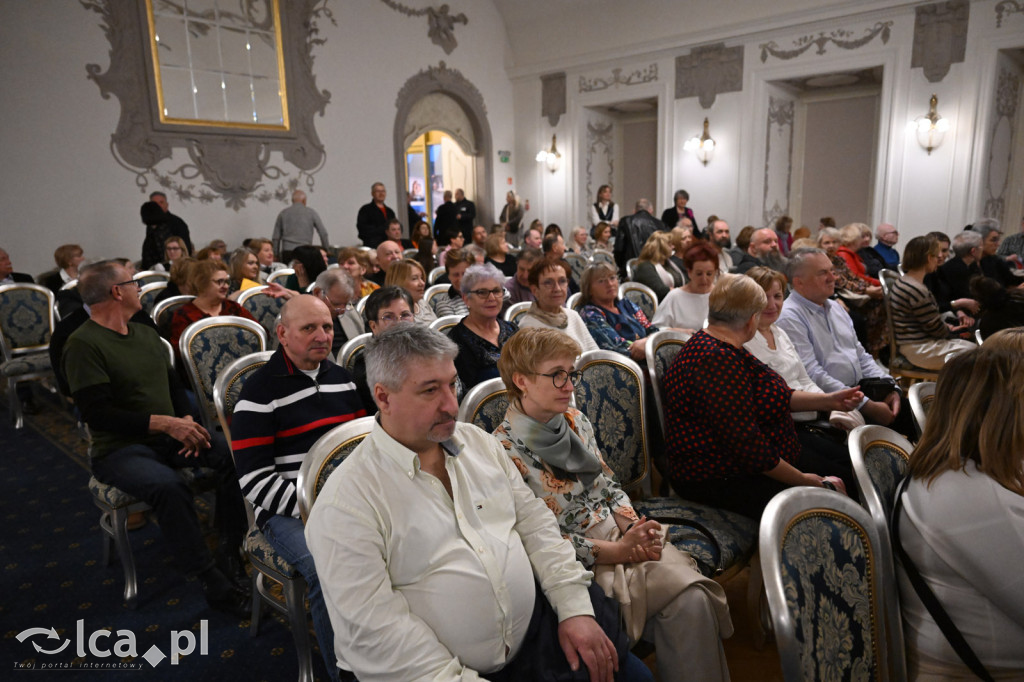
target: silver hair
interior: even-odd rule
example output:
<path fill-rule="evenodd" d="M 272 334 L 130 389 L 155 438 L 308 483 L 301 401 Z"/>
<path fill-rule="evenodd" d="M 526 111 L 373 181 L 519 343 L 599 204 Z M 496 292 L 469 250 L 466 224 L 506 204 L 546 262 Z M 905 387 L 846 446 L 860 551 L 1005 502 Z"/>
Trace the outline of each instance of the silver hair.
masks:
<path fill-rule="evenodd" d="M 983 240 L 992 232 L 1002 232 L 999 220 L 992 218 L 984 218 L 978 220 L 972 225 L 971 230 L 980 234 Z"/>
<path fill-rule="evenodd" d="M 424 325 L 413 322 L 395 324 L 369 340 L 366 345 L 365 358 L 368 385 L 373 393 L 373 387 L 380 384 L 390 391 L 399 391 L 407 379 L 411 363 L 420 360 L 454 360 L 458 352 L 458 346 L 445 335 Z"/>
<path fill-rule="evenodd" d="M 648 199 L 644 198 L 639 198 L 634 206 L 636 211 L 643 210 L 647 212 L 652 212 L 652 206 Z"/>
<path fill-rule="evenodd" d="M 767 302 L 767 297 L 762 286 L 748 276 L 736 274 L 726 274 L 719 277 L 711 291 L 709 301 L 708 323 L 734 329 L 740 329 L 750 320 L 752 316 L 763 311 Z"/>
<path fill-rule="evenodd" d="M 838 242 L 840 238 L 840 233 L 838 229 L 833 227 L 825 227 L 818 232 L 817 242 L 819 246 L 823 238 L 827 236 L 832 238 Z"/>
<path fill-rule="evenodd" d="M 791 284 L 794 280 L 794 276 L 799 276 L 803 270 L 805 262 L 811 257 L 815 255 L 823 255 L 828 259 L 828 254 L 822 249 L 814 247 L 806 247 L 792 250 L 789 255 L 786 267 L 784 273 Z"/>
<path fill-rule="evenodd" d="M 951 248 L 955 255 L 962 258 L 970 254 L 972 249 L 981 247 L 983 239 L 982 233 L 971 230 L 966 230 L 954 236 L 951 243 Z"/>
<path fill-rule="evenodd" d="M 335 286 L 339 286 L 346 297 L 351 299 L 355 294 L 355 283 L 351 276 L 343 268 L 337 267 L 333 267 L 322 272 L 315 280 L 315 287 L 326 294 Z"/>
<path fill-rule="evenodd" d="M 488 280 L 495 280 L 500 287 L 505 281 L 506 277 L 499 269 L 492 264 L 488 263 L 471 265 L 465 272 L 460 283 L 460 291 L 467 292 L 476 288 L 478 284 Z"/>

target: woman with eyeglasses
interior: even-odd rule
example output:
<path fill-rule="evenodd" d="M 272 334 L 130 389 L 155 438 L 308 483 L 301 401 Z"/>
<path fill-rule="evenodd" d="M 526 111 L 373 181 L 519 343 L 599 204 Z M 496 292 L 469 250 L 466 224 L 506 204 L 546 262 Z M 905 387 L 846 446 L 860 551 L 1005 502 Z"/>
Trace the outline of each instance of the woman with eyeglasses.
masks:
<path fill-rule="evenodd" d="M 425 324 L 429 324 L 438 318 L 432 307 L 424 303 L 423 299 L 426 287 L 426 275 L 424 269 L 417 261 L 406 259 L 393 263 L 388 269 L 385 279 L 385 286 L 400 286 L 409 292 L 414 302 L 413 310 L 416 321 Z"/>
<path fill-rule="evenodd" d="M 402 287 L 386 285 L 371 292 L 367 298 L 363 314 L 371 334 L 376 336 L 397 323 L 416 321 L 413 311 L 414 302 L 408 291 Z M 371 387 L 367 384 L 365 360 L 363 353 L 354 358 L 349 369 L 361 400 L 369 416 L 376 414 L 377 408 Z M 344 358 L 338 357 L 337 362 L 342 365 Z"/>
<path fill-rule="evenodd" d="M 570 266 L 564 261 L 552 261 L 542 258 L 530 268 L 528 279 L 534 300 L 529 309 L 518 321 L 520 328 L 534 327 L 554 329 L 566 334 L 579 344 L 583 352 L 599 349 L 583 320 L 577 311 L 565 307 L 571 274 Z"/>
<path fill-rule="evenodd" d="M 647 337 L 659 330 L 632 301 L 618 296 L 619 282 L 616 269 L 611 264 L 601 262 L 588 267 L 583 274 L 581 284 L 581 306 L 580 314 L 586 324 L 591 335 L 600 349 L 611 350 L 627 356 L 640 363 L 645 362 L 645 349 Z"/>
<path fill-rule="evenodd" d="M 491 264 L 477 264 L 469 267 L 463 275 L 460 288 L 469 312 L 449 333 L 450 338 L 459 346 L 459 352 L 455 360 L 455 365 L 464 390 L 468 390 L 478 383 L 498 376 L 497 362 L 503 345 L 519 329 L 516 324 L 500 319 L 503 303 L 505 276 Z"/>
<path fill-rule="evenodd" d="M 626 631 L 632 646 L 646 633 L 656 645 L 661 680 L 728 680 L 729 676 L 721 640 L 733 631 L 723 588 L 712 580 L 704 577 L 694 568 L 690 557 L 665 541 L 661 524 L 638 516 L 598 449 L 593 425 L 582 412 L 570 406 L 570 399 L 581 374 L 573 369 L 581 347 L 567 335 L 553 329 L 523 329 L 504 345 L 498 366 L 509 395 L 509 406 L 502 424 L 494 432 L 531 490 L 554 512 L 562 535 L 571 541 L 579 561 L 595 573 L 595 581 L 621 604 Z"/>
<path fill-rule="evenodd" d="M 226 264 L 221 261 L 208 259 L 194 263 L 188 270 L 188 285 L 195 298 L 182 306 L 174 312 L 171 322 L 171 343 L 177 354 L 180 335 L 193 323 L 206 318 L 225 315 L 241 317 L 255 321 L 254 317 L 244 308 L 237 303 L 228 299 L 230 288 L 230 277 Z"/>
<path fill-rule="evenodd" d="M 153 265 L 151 269 L 160 272 L 169 272 L 173 266 L 174 262 L 183 257 L 189 255 L 186 243 L 181 237 L 173 236 L 166 239 L 164 243 L 164 261 Z"/>

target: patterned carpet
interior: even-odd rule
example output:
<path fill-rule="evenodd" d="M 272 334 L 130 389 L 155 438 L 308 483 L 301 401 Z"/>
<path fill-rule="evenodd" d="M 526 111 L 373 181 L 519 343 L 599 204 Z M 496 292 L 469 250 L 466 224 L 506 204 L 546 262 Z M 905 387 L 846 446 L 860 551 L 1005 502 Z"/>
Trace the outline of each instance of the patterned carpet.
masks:
<path fill-rule="evenodd" d="M 0 601 L 0 677 L 16 681 L 27 668 L 36 673 L 24 679 L 51 679 L 74 667 L 81 674 L 74 679 L 105 679 L 123 671 L 132 671 L 132 679 L 155 680 L 186 676 L 192 681 L 234 679 L 279 681 L 297 678 L 298 667 L 291 635 L 284 621 L 265 609 L 258 637 L 249 638 L 249 620 L 238 621 L 206 607 L 199 585 L 173 569 L 154 520 L 130 534 L 140 585 L 139 607 L 133 611 L 122 606 L 124 575 L 116 557 L 108 567 L 103 565 L 102 534 L 98 526 L 99 512 L 87 490 L 88 473 L 85 448 L 70 415 L 45 398 L 43 413 L 28 418 L 26 429 L 13 430 L 5 404 L 0 401 L 0 474 L 5 492 L 0 498 L 0 549 L 4 597 Z M 171 664 L 173 641 L 183 651 L 192 637 L 195 651 Z M 327 679 L 318 651 L 314 651 L 313 666 L 318 679 Z M 109 635 L 92 636 L 97 630 L 108 630 Z M 204 632 L 207 652 L 201 652 Z M 150 656 L 149 651 L 168 658 Z"/>

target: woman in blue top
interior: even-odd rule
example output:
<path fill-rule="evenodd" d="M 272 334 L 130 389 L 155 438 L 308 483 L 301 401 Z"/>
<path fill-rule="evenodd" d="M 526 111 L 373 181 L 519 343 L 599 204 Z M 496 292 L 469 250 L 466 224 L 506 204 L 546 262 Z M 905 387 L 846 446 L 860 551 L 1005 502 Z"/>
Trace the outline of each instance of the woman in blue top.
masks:
<path fill-rule="evenodd" d="M 645 362 L 645 345 L 648 336 L 658 331 L 639 308 L 629 300 L 618 297 L 619 281 L 614 267 L 606 263 L 597 263 L 584 270 L 581 283 L 581 315 L 597 345 L 602 349 L 615 351 L 629 357 L 638 362 Z"/>

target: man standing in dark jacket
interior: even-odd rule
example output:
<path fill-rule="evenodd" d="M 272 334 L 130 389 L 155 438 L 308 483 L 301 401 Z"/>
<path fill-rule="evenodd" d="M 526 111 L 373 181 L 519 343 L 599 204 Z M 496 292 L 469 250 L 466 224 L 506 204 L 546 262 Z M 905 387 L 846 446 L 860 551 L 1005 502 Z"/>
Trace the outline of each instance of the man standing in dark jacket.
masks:
<path fill-rule="evenodd" d="M 625 275 L 627 261 L 638 256 L 648 238 L 656 231 L 666 231 L 666 225 L 652 216 L 651 212 L 652 208 L 650 202 L 645 198 L 641 198 L 636 202 L 635 213 L 621 219 L 619 223 L 618 235 L 614 244 L 614 256 L 621 275 Z"/>
<path fill-rule="evenodd" d="M 452 237 L 458 230 L 458 226 L 456 218 L 456 207 L 452 200 L 452 191 L 446 190 L 443 195 L 444 203 L 437 207 L 435 213 L 434 232 L 436 241 L 439 247 L 449 246 Z"/>
<path fill-rule="evenodd" d="M 384 203 L 386 198 L 386 189 L 384 183 L 378 182 L 371 186 L 372 201 L 362 206 L 359 210 L 357 217 L 357 235 L 366 247 L 375 248 L 386 239 L 386 229 L 389 221 L 396 218 L 394 211 Z"/>
<path fill-rule="evenodd" d="M 472 242 L 472 233 L 475 225 L 476 213 L 475 203 L 466 198 L 463 189 L 455 189 L 455 218 L 459 229 L 464 236 L 466 244 Z"/>
<path fill-rule="evenodd" d="M 194 254 L 194 248 L 190 238 L 189 228 L 183 219 L 175 215 L 170 212 L 166 194 L 160 191 L 155 191 L 150 194 L 150 201 L 154 202 L 159 205 L 165 215 L 164 223 L 169 230 L 171 236 L 178 236 L 184 240 L 189 250 L 189 254 Z M 161 251 L 161 261 L 164 255 Z"/>

